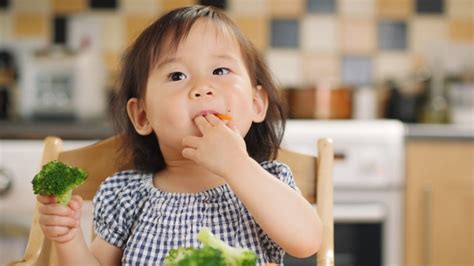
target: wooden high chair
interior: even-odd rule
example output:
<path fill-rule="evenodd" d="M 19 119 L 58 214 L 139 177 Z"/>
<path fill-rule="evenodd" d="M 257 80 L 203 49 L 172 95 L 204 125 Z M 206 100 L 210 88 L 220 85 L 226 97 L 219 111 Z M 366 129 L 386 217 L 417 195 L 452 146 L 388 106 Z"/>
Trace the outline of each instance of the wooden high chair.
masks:
<path fill-rule="evenodd" d="M 333 209 L 333 166 L 334 154 L 331 140 L 327 138 L 318 139 L 317 145 L 318 149 L 318 157 L 302 154 L 285 149 L 280 149 L 277 158 L 277 160 L 288 165 L 291 169 L 297 185 L 304 197 L 311 203 L 315 205 L 323 225 L 323 229 L 322 244 L 320 249 L 316 255 L 317 266 L 334 266 L 334 232 Z"/>
<path fill-rule="evenodd" d="M 296 182 L 306 199 L 312 203 L 317 203 L 317 209 L 323 223 L 323 244 L 317 255 L 317 266 L 324 266 L 334 265 L 333 244 L 333 196 L 332 173 L 333 153 L 331 141 L 327 139 L 322 139 L 318 141 L 319 158 L 300 154 L 281 149 L 277 159 L 290 166 L 294 174 Z M 44 147 L 42 159 L 42 165 L 52 160 L 58 160 L 70 165 L 77 166 L 88 172 L 88 177 L 85 183 L 76 189 L 73 193 L 82 196 L 84 200 L 92 200 L 99 186 L 104 179 L 116 172 L 133 168 L 131 160 L 124 158 L 117 158 L 121 137 L 115 136 L 85 147 L 67 151 L 62 151 L 62 140 L 56 137 L 47 137 L 44 141 Z M 36 205 L 27 246 L 23 258 L 19 261 L 15 261 L 9 264 L 18 266 L 23 265 L 57 265 L 55 253 L 50 241 L 44 237 L 39 224 L 38 204 Z"/>

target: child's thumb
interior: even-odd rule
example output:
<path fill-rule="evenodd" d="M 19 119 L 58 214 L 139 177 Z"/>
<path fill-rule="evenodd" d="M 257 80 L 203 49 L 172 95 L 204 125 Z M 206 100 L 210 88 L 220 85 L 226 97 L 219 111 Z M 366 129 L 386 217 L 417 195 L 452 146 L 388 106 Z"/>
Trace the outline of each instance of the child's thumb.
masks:
<path fill-rule="evenodd" d="M 73 195 L 68 205 L 72 210 L 76 211 L 81 209 L 83 202 L 83 200 L 81 196 L 77 195 Z"/>

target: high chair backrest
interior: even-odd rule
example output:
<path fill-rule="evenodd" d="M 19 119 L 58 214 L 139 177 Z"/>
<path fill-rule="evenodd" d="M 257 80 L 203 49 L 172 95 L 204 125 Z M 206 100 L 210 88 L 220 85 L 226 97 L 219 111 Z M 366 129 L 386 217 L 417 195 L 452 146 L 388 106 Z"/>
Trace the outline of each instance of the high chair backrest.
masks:
<path fill-rule="evenodd" d="M 85 170 L 89 174 L 86 182 L 72 192 L 79 195 L 85 200 L 92 200 L 101 182 L 107 177 L 118 171 L 132 168 L 130 161 L 125 158 L 118 158 L 119 152 L 118 152 L 121 142 L 121 137 L 115 136 L 94 144 L 73 150 L 63 151 L 62 139 L 55 137 L 47 137 L 44 141 L 44 146 L 41 164 L 43 165 L 53 160 L 59 160 L 69 165 L 79 167 Z M 37 203 L 33 216 L 33 220 L 26 249 L 22 260 L 10 263 L 10 265 L 56 265 L 54 251 L 51 247 L 51 241 L 45 238 L 40 228 L 39 221 L 38 205 Z"/>
<path fill-rule="evenodd" d="M 333 156 L 331 142 L 327 139 L 323 139 L 318 142 L 319 158 L 300 154 L 283 149 L 279 151 L 278 159 L 290 166 L 295 176 L 296 182 L 306 199 L 313 203 L 317 203 L 317 209 L 323 223 L 323 244 L 317 255 L 318 266 L 334 265 L 333 247 L 332 188 L 332 166 Z M 70 165 L 79 167 L 85 170 L 88 174 L 86 182 L 75 190 L 73 194 L 78 194 L 85 200 L 92 200 L 99 186 L 104 179 L 116 172 L 133 168 L 130 158 L 118 158 L 120 145 L 122 140 L 120 136 L 115 136 L 85 147 L 67 151 L 62 151 L 62 140 L 56 137 L 47 137 L 44 142 L 42 165 L 52 160 L 58 160 Z M 34 212 L 32 225 L 26 249 L 22 260 L 13 262 L 8 265 L 56 265 L 55 260 L 56 256 L 49 240 L 44 237 L 39 224 L 38 203 Z"/>
<path fill-rule="evenodd" d="M 302 194 L 310 203 L 315 204 L 319 215 L 323 225 L 323 238 L 321 247 L 316 256 L 318 266 L 334 266 L 334 233 L 333 210 L 333 180 L 332 176 L 334 155 L 331 139 L 323 138 L 317 141 L 318 157 L 311 156 L 284 149 L 280 149 L 277 159 L 289 166 L 295 179 L 296 183 Z"/>

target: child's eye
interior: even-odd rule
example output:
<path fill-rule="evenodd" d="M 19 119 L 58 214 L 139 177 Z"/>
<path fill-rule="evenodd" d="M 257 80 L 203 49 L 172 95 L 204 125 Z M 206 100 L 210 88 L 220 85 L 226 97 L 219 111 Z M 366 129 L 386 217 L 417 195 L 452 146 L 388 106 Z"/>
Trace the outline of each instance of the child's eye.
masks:
<path fill-rule="evenodd" d="M 225 75 L 229 73 L 230 71 L 230 69 L 223 67 L 219 67 L 221 68 L 218 68 L 213 71 L 213 75 Z"/>
<path fill-rule="evenodd" d="M 169 74 L 168 78 L 170 79 L 168 80 L 175 81 L 183 80 L 187 77 L 186 76 L 184 73 L 180 72 L 174 72 L 170 74 Z"/>

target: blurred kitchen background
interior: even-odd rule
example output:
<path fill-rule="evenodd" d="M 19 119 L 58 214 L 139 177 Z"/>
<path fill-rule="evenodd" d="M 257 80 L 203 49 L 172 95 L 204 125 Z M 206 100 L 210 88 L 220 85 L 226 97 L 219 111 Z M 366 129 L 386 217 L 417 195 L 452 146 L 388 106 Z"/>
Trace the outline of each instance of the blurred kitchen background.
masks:
<path fill-rule="evenodd" d="M 226 10 L 265 56 L 280 85 L 282 95 L 287 99 L 291 118 L 284 144 L 314 154 L 311 138 L 332 136 L 338 157 L 335 173 L 336 265 L 474 265 L 474 150 L 474 0 L 208 0 L 0 0 L 0 264 L 21 256 L 24 248 L 34 202 L 29 181 L 39 168 L 41 141 L 46 135 L 56 135 L 65 139 L 67 148 L 79 146 L 113 135 L 108 115 L 109 102 L 117 87 L 121 55 L 143 29 L 158 16 L 176 7 L 194 4 L 214 5 Z M 289 258 L 287 265 L 308 265 L 308 260 L 298 262 Z M 306 131 L 309 144 L 297 142 Z"/>

